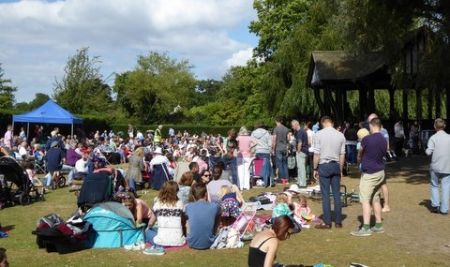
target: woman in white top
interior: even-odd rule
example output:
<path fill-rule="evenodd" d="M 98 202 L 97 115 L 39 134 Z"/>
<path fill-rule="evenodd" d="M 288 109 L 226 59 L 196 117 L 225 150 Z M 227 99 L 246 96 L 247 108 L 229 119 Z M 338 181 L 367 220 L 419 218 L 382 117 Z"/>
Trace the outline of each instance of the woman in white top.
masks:
<path fill-rule="evenodd" d="M 186 241 L 182 229 L 183 205 L 182 201 L 178 199 L 177 195 L 178 187 L 177 183 L 173 181 L 167 181 L 162 187 L 157 198 L 155 198 L 155 202 L 153 208 L 153 212 L 155 216 L 152 216 L 149 221 L 149 227 L 146 231 L 145 235 L 146 242 L 150 242 L 158 246 L 180 246 L 184 245 Z M 158 229 L 151 228 L 157 220 L 158 224 Z"/>

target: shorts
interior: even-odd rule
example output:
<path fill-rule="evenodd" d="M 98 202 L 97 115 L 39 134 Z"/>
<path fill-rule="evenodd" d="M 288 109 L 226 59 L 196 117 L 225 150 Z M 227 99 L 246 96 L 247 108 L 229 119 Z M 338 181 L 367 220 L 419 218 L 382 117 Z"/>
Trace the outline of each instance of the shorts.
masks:
<path fill-rule="evenodd" d="M 384 170 L 380 171 L 372 174 L 364 173 L 362 175 L 359 188 L 360 192 L 359 194 L 360 198 L 360 202 L 368 202 L 379 201 L 380 199 L 380 194 L 379 190 L 385 179 L 385 174 Z"/>

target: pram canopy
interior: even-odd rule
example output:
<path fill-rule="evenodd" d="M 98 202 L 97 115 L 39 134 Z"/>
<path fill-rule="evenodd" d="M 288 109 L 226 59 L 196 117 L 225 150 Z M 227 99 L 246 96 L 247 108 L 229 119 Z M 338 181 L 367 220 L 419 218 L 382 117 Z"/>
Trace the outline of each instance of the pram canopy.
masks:
<path fill-rule="evenodd" d="M 133 244 L 144 241 L 144 228 L 136 228 L 133 216 L 129 210 L 121 204 L 116 202 L 104 202 L 96 205 L 88 211 L 84 218 L 85 221 L 91 223 L 92 229 L 89 239 L 91 247 L 96 248 L 117 248 Z"/>

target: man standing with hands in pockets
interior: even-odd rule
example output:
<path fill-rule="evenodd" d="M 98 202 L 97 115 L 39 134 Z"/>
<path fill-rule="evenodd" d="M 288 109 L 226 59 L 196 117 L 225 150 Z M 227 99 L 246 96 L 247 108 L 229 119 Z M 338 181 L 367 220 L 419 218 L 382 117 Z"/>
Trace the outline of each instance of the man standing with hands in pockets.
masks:
<path fill-rule="evenodd" d="M 344 135 L 333 127 L 333 122 L 331 118 L 327 116 L 321 118 L 321 122 L 323 129 L 316 133 L 314 140 L 314 175 L 316 179 L 319 178 L 320 188 L 322 196 L 323 219 L 323 223 L 315 226 L 318 229 L 331 229 L 331 223 L 330 190 L 330 185 L 333 194 L 334 202 L 335 226 L 337 228 L 342 228 L 342 211 L 340 191 L 340 181 L 345 159 L 345 139 Z"/>
<path fill-rule="evenodd" d="M 381 122 L 379 118 L 374 118 L 369 121 L 370 134 L 363 139 L 361 143 L 361 148 L 358 157 L 361 163 L 362 174 L 359 187 L 360 193 L 360 200 L 363 210 L 363 224 L 361 228 L 355 231 L 351 232 L 351 235 L 360 237 L 365 236 L 370 236 L 374 232 L 383 234 L 384 230 L 382 223 L 382 208 L 380 202 L 380 189 L 383 183 L 385 176 L 385 172 L 384 157 L 387 151 L 387 141 L 381 133 Z M 370 228 L 370 220 L 372 208 L 376 219 L 375 227 Z"/>

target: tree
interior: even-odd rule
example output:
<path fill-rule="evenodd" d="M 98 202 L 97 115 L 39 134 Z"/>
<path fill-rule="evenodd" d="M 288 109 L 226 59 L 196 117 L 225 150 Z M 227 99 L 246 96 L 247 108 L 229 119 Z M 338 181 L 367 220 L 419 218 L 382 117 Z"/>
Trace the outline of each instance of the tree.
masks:
<path fill-rule="evenodd" d="M 14 95 L 17 90 L 17 88 L 11 85 L 11 80 L 9 79 L 4 78 L 4 71 L 0 63 L 0 109 L 12 109 L 14 105 L 15 101 L 15 97 Z"/>
<path fill-rule="evenodd" d="M 190 103 L 190 93 L 194 90 L 196 83 L 189 63 L 186 59 L 178 61 L 169 57 L 167 54 L 160 54 L 155 52 L 151 52 L 147 55 L 143 55 L 139 56 L 137 64 L 134 70 L 117 75 L 115 80 L 114 91 L 117 95 L 117 101 L 122 107 L 127 112 L 132 116 L 141 120 L 141 122 L 149 123 L 160 122 L 168 118 L 178 105 L 183 109 L 188 107 Z"/>
<path fill-rule="evenodd" d="M 315 1 L 311 0 L 254 0 L 253 6 L 257 13 L 258 19 L 251 22 L 249 29 L 259 37 L 259 43 L 255 50 L 256 56 L 264 58 L 270 58 L 273 53 L 278 49 L 281 42 L 287 38 L 296 26 L 303 23 L 307 17 L 310 5 Z"/>
<path fill-rule="evenodd" d="M 31 110 L 35 109 L 35 108 L 39 107 L 48 101 L 50 98 L 47 94 L 41 93 L 37 93 L 36 92 L 35 97 L 32 101 L 28 103 L 28 109 Z"/>
<path fill-rule="evenodd" d="M 101 62 L 98 56 L 90 57 L 88 54 L 88 47 L 77 50 L 76 54 L 68 59 L 64 72 L 63 79 L 55 82 L 54 96 L 55 100 L 62 106 L 77 114 L 103 113 L 110 110 L 112 101 L 111 92 L 111 88 L 106 84 L 104 82 L 100 73 L 100 67 L 98 66 Z"/>

